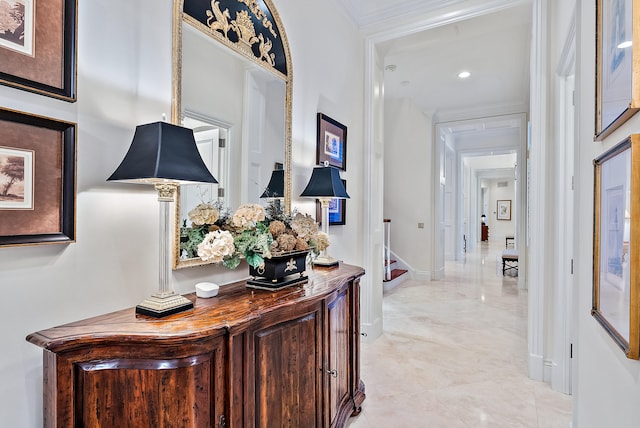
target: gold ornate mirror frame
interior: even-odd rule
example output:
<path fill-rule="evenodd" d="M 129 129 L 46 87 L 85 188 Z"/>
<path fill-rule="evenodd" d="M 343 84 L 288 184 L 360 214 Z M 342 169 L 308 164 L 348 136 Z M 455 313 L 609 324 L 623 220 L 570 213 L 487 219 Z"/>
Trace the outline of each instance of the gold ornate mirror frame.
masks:
<path fill-rule="evenodd" d="M 172 93 L 171 122 L 180 125 L 182 113 L 182 23 L 186 22 L 227 47 L 284 80 L 286 88 L 285 93 L 284 157 L 285 185 L 284 210 L 289 213 L 291 209 L 291 156 L 292 126 L 292 65 L 289 44 L 281 19 L 271 0 L 262 0 L 268 10 L 262 10 L 257 0 L 211 0 L 210 9 L 203 11 L 207 18 L 204 22 L 195 18 L 184 12 L 185 4 L 192 1 L 196 4 L 209 2 L 194 0 L 174 0 L 173 23 Z M 180 260 L 180 197 L 178 189 L 175 204 L 175 214 L 173 256 L 173 269 L 209 264 L 199 259 Z M 252 17 L 263 25 L 270 32 L 281 41 L 284 58 L 284 71 L 275 67 L 275 56 L 270 51 L 272 44 L 269 38 L 255 32 Z M 236 7 L 242 9 L 232 20 L 228 9 L 220 5 L 221 1 L 226 4 L 233 3 Z M 251 50 L 254 43 L 259 47 L 260 58 Z M 227 34 L 232 30 L 237 36 L 237 41 L 232 40 Z"/>

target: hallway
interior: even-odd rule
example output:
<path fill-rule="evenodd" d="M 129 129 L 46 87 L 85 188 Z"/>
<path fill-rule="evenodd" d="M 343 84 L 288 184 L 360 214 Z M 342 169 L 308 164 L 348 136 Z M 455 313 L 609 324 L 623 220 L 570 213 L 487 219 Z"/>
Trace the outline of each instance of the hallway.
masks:
<path fill-rule="evenodd" d="M 461 262 L 447 262 L 445 280 L 429 282 L 409 280 L 384 295 L 384 335 L 373 342 L 362 344 L 362 378 L 366 385 L 366 397 L 361 415 L 350 420 L 348 428 L 400 428 L 513 427 L 568 428 L 571 420 L 571 397 L 551 390 L 548 384 L 529 380 L 527 376 L 527 292 L 517 289 L 517 277 L 502 277 L 499 256 L 505 241 L 496 241 L 481 244 Z"/>

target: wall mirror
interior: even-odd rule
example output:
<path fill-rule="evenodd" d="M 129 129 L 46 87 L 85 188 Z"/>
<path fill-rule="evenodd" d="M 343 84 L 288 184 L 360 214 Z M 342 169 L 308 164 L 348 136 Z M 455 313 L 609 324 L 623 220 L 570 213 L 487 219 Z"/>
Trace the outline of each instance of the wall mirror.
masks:
<path fill-rule="evenodd" d="M 260 197 L 267 185 L 275 164 L 285 165 L 285 210 L 289 212 L 291 201 L 291 63 L 288 42 L 278 15 L 270 0 L 174 0 L 173 81 L 172 121 L 193 129 L 201 155 L 219 184 L 181 186 L 177 196 L 174 233 L 173 269 L 206 264 L 197 255 L 180 248 L 181 239 L 185 240 L 190 224 L 188 212 L 200 203 L 217 201 L 232 210 L 244 203 L 261 203 Z"/>

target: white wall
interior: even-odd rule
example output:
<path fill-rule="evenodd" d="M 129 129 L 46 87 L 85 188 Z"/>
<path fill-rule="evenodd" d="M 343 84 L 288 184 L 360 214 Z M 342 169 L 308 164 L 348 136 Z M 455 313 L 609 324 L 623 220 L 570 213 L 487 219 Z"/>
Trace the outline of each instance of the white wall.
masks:
<path fill-rule="evenodd" d="M 500 241 L 505 244 L 505 236 L 515 236 L 515 196 L 514 181 L 505 178 L 497 179 L 485 180 L 487 189 L 488 202 L 487 221 L 489 228 L 489 239 L 493 241 Z M 511 200 L 511 220 L 497 220 L 497 200 Z M 498 187 L 498 183 L 504 183 L 508 183 L 506 187 Z"/>
<path fill-rule="evenodd" d="M 384 190 L 384 216 L 391 220 L 391 250 L 400 258 L 407 263 L 412 270 L 419 275 L 430 278 L 433 267 L 433 261 L 429 243 L 432 238 L 432 234 L 429 228 L 432 222 L 432 182 L 434 173 L 430 167 L 433 155 L 432 134 L 432 124 L 430 118 L 418 109 L 410 98 L 399 100 L 385 100 L 385 117 L 384 130 L 385 136 L 384 167 L 385 171 Z M 418 223 L 424 223 L 424 228 L 418 228 Z"/>
<path fill-rule="evenodd" d="M 628 359 L 603 329 L 590 314 L 592 299 L 592 270 L 593 186 L 593 171 L 592 160 L 604 151 L 633 133 L 640 133 L 640 114 L 633 117 L 601 143 L 593 142 L 594 129 L 595 9 L 591 0 L 579 0 L 577 18 L 577 53 L 576 98 L 578 129 L 578 158 L 576 181 L 579 202 L 576 219 L 578 223 L 577 246 L 578 252 L 576 261 L 577 273 L 577 299 L 576 314 L 577 322 L 574 346 L 574 427 L 583 428 L 612 427 L 627 428 L 636 427 L 640 418 L 640 362 Z"/>
<path fill-rule="evenodd" d="M 6 87 L 0 87 L 0 104 L 5 107 L 78 122 L 77 201 L 77 242 L 69 245 L 0 248 L 0 317 L 0 335 L 4 341 L 0 365 L 0 414 L 3 427 L 42 427 L 42 350 L 24 341 L 30 332 L 132 306 L 157 290 L 158 209 L 155 191 L 148 187 L 104 182 L 123 157 L 129 145 L 136 125 L 160 120 L 163 112 L 170 116 L 171 86 L 171 0 L 79 0 L 78 39 L 78 103 L 71 104 Z M 332 1 L 314 8 L 314 19 L 308 19 L 308 4 L 294 0 L 275 0 L 291 45 L 294 76 L 293 122 L 294 207 L 302 202 L 297 197 L 308 179 L 315 160 L 315 124 L 317 111 L 322 111 L 348 126 L 348 170 L 344 174 L 351 197 L 347 205 L 347 225 L 331 229 L 331 254 L 353 264 L 361 264 L 363 231 L 359 221 L 363 206 L 362 121 L 363 91 L 362 40 L 353 25 Z M 195 283 L 205 279 L 225 283 L 246 273 L 207 266 L 173 272 L 174 288 L 181 293 L 191 292 Z M 327 31 L 326 22 L 332 22 L 331 31 Z"/>
<path fill-rule="evenodd" d="M 316 211 L 315 202 L 299 197 L 307 184 L 316 161 L 316 113 L 321 112 L 347 126 L 347 140 L 346 171 L 341 171 L 341 177 L 347 181 L 347 190 L 350 196 L 346 203 L 346 226 L 331 226 L 329 232 L 331 243 L 328 252 L 334 257 L 351 264 L 363 265 L 364 224 L 361 220 L 365 201 L 363 197 L 364 164 L 363 157 L 363 65 L 364 57 L 362 37 L 344 11 L 333 1 L 322 2 L 322 7 L 314 5 L 313 18 L 309 19 L 309 3 L 293 0 L 275 0 L 276 6 L 284 23 L 290 46 L 293 63 L 293 105 L 292 154 L 293 206 L 314 216 Z M 363 278 L 362 285 L 367 286 L 367 278 Z"/>

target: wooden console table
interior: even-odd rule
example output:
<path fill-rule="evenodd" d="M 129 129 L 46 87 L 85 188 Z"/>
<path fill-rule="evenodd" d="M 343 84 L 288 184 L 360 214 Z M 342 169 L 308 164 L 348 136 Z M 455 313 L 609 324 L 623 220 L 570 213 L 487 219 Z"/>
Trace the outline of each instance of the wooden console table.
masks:
<path fill-rule="evenodd" d="M 159 319 L 136 315 L 133 308 L 33 333 L 27 337 L 28 341 L 43 348 L 44 392 L 44 427 L 342 427 L 350 415 L 359 413 L 365 397 L 363 383 L 360 378 L 359 281 L 365 270 L 342 263 L 339 268 L 331 270 L 314 269 L 309 275 L 309 282 L 275 292 L 247 289 L 243 282 L 223 287 L 219 296 L 209 299 L 199 299 L 193 294 L 187 295 L 195 304 L 194 310 Z"/>
<path fill-rule="evenodd" d="M 489 237 L 489 229 L 488 225 L 484 224 L 482 224 L 481 227 L 481 241 L 488 241 Z"/>

